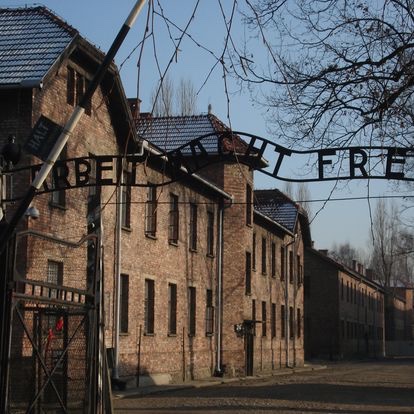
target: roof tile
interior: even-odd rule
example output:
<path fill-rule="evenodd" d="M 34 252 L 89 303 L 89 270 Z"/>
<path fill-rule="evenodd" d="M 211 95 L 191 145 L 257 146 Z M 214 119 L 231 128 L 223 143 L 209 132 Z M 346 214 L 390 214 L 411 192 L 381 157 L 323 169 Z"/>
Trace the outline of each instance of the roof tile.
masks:
<path fill-rule="evenodd" d="M 77 31 L 55 16 L 44 7 L 34 7 L 36 8 L 0 9 L 0 85 L 6 86 L 19 85 L 26 81 L 33 80 L 42 80 L 48 71 L 76 35 Z"/>

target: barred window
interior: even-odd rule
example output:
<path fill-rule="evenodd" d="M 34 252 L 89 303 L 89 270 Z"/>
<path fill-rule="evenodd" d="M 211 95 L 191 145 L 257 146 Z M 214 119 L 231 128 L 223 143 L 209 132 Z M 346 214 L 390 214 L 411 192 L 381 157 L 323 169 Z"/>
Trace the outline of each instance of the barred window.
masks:
<path fill-rule="evenodd" d="M 179 199 L 177 195 L 170 193 L 170 200 L 169 223 L 169 243 L 177 244 L 179 239 Z"/>
<path fill-rule="evenodd" d="M 196 334 L 196 288 L 194 287 L 189 287 L 188 290 L 188 310 L 189 322 L 189 326 L 188 330 L 189 336 L 195 336 Z"/>
<path fill-rule="evenodd" d="M 145 305 L 144 314 L 144 334 L 154 334 L 154 313 L 155 297 L 154 284 L 154 280 L 149 279 L 145 279 L 145 302 L 144 307 Z"/>
<path fill-rule="evenodd" d="M 129 276 L 126 274 L 121 274 L 120 283 L 120 312 L 119 317 L 120 319 L 119 324 L 121 333 L 127 333 L 129 326 Z"/>
<path fill-rule="evenodd" d="M 214 314 L 213 297 L 213 293 L 211 289 L 207 289 L 206 292 L 206 335 L 212 335 L 214 332 Z"/>
<path fill-rule="evenodd" d="M 169 283 L 168 288 L 168 334 L 173 335 L 177 334 L 177 285 L 172 283 Z"/>
<path fill-rule="evenodd" d="M 61 286 L 63 283 L 63 264 L 64 263 L 51 260 L 48 260 L 47 275 L 47 282 L 54 285 Z M 49 294 L 50 298 L 57 298 L 57 289 L 50 289 Z"/>
<path fill-rule="evenodd" d="M 207 255 L 213 256 L 214 252 L 214 213 L 211 211 L 207 211 Z"/>
<path fill-rule="evenodd" d="M 197 248 L 197 205 L 192 203 L 191 205 L 190 203 L 190 235 L 189 233 L 190 249 L 196 252 Z"/>
<path fill-rule="evenodd" d="M 246 251 L 245 266 L 245 293 L 246 295 L 250 295 L 251 293 L 251 253 Z"/>
<path fill-rule="evenodd" d="M 123 176 L 123 184 L 121 191 L 121 221 L 122 227 L 129 228 L 131 223 L 130 224 L 131 208 L 131 173 L 127 171 L 124 171 Z"/>
<path fill-rule="evenodd" d="M 149 186 L 147 192 L 146 210 L 145 221 L 145 235 L 149 236 L 154 237 L 156 236 L 157 226 L 157 198 L 156 187 L 151 185 L 151 183 L 148 183 Z"/>

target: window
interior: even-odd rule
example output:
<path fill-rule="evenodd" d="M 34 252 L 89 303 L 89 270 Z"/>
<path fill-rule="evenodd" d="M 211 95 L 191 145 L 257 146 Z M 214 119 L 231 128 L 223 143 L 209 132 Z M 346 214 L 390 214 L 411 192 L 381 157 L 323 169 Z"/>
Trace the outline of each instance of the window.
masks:
<path fill-rule="evenodd" d="M 297 321 L 296 319 L 297 325 L 297 338 L 300 338 L 301 336 L 301 310 L 299 307 L 297 310 Z"/>
<path fill-rule="evenodd" d="M 168 287 L 168 334 L 171 335 L 176 335 L 177 331 L 177 285 L 169 282 Z"/>
<path fill-rule="evenodd" d="M 264 338 L 267 334 L 267 315 L 266 302 L 264 301 L 262 301 L 262 335 Z"/>
<path fill-rule="evenodd" d="M 289 335 L 291 339 L 294 338 L 294 311 L 293 307 L 290 307 L 289 310 Z"/>
<path fill-rule="evenodd" d="M 289 251 L 289 283 L 293 283 L 294 275 L 294 266 L 293 255 L 293 251 Z"/>
<path fill-rule="evenodd" d="M 303 280 L 303 268 L 301 262 L 301 256 L 299 255 L 297 255 L 297 284 L 298 286 L 302 284 Z"/>
<path fill-rule="evenodd" d="M 131 173 L 127 171 L 123 171 L 123 185 L 121 189 L 121 223 L 122 227 L 129 228 L 130 226 L 131 199 Z"/>
<path fill-rule="evenodd" d="M 276 305 L 277 304 L 273 303 L 271 305 L 271 337 L 274 338 L 276 337 Z"/>
<path fill-rule="evenodd" d="M 250 295 L 251 293 L 251 254 L 250 252 L 246 252 L 245 269 L 245 293 L 246 295 Z"/>
<path fill-rule="evenodd" d="M 341 280 L 341 300 L 344 300 L 344 283 L 342 277 Z"/>
<path fill-rule="evenodd" d="M 271 276 L 274 277 L 276 276 L 276 245 L 273 241 L 271 244 Z"/>
<path fill-rule="evenodd" d="M 121 274 L 120 281 L 120 311 L 119 318 L 120 318 L 119 322 L 120 332 L 123 333 L 128 333 L 129 311 L 129 276 L 125 274 Z"/>
<path fill-rule="evenodd" d="M 256 270 L 256 233 L 253 233 L 252 250 L 252 269 Z"/>
<path fill-rule="evenodd" d="M 189 287 L 188 290 L 188 304 L 189 326 L 189 336 L 195 336 L 196 334 L 196 288 L 194 287 Z"/>
<path fill-rule="evenodd" d="M 281 324 L 281 334 L 282 338 L 285 338 L 286 332 L 286 328 L 285 321 L 286 323 L 285 317 L 286 319 L 285 310 L 285 305 L 281 305 L 281 312 L 280 316 Z"/>
<path fill-rule="evenodd" d="M 61 286 L 63 283 L 63 264 L 64 263 L 55 261 L 49 260 L 48 259 L 47 278 L 47 282 L 53 285 Z M 49 293 L 49 297 L 53 298 L 57 298 L 58 294 L 58 293 L 57 289 L 50 289 Z"/>
<path fill-rule="evenodd" d="M 190 204 L 190 233 L 189 237 L 190 243 L 190 249 L 194 251 L 198 250 L 197 249 L 197 205 L 195 204 Z"/>
<path fill-rule="evenodd" d="M 264 237 L 262 237 L 262 242 L 261 261 L 261 271 L 263 275 L 266 275 L 267 271 L 267 247 L 266 238 Z"/>
<path fill-rule="evenodd" d="M 149 279 L 145 279 L 145 298 L 144 321 L 144 333 L 148 335 L 154 334 L 154 311 L 155 299 L 154 284 L 154 280 Z"/>
<path fill-rule="evenodd" d="M 169 223 L 169 243 L 173 244 L 177 244 L 179 239 L 179 200 L 178 196 L 174 194 L 170 194 L 170 200 Z"/>
<path fill-rule="evenodd" d="M 67 67 L 67 103 L 72 106 L 78 105 L 84 94 L 89 84 L 89 80 L 79 73 L 72 67 Z M 85 104 L 85 114 L 91 115 L 91 99 Z"/>
<path fill-rule="evenodd" d="M 52 206 L 65 207 L 66 205 L 66 191 L 63 189 L 59 189 L 60 186 L 67 187 L 67 173 L 68 175 L 67 166 L 62 161 L 67 158 L 67 151 L 65 146 L 59 157 L 59 159 L 52 170 L 51 180 L 52 188 L 56 190 L 51 193 L 51 199 L 50 201 Z"/>
<path fill-rule="evenodd" d="M 214 213 L 210 211 L 207 211 L 207 255 L 212 256 L 214 255 Z"/>
<path fill-rule="evenodd" d="M 281 276 L 280 274 L 281 281 L 284 281 L 285 279 L 285 248 L 282 246 L 280 250 L 280 254 L 281 268 Z"/>
<path fill-rule="evenodd" d="M 256 318 L 256 302 L 253 298 L 252 303 L 252 312 L 253 330 L 253 335 L 256 335 L 256 322 L 255 324 Z"/>
<path fill-rule="evenodd" d="M 152 183 L 148 183 L 149 186 L 147 192 L 146 210 L 145 223 L 145 235 L 149 236 L 154 237 L 156 236 L 157 218 L 157 200 L 156 187 L 150 185 Z"/>
<path fill-rule="evenodd" d="M 214 314 L 213 297 L 213 293 L 211 289 L 207 289 L 206 292 L 206 335 L 212 335 L 214 332 Z"/>
<path fill-rule="evenodd" d="M 252 189 L 250 185 L 248 184 L 246 184 L 246 225 L 251 225 L 252 219 Z"/>

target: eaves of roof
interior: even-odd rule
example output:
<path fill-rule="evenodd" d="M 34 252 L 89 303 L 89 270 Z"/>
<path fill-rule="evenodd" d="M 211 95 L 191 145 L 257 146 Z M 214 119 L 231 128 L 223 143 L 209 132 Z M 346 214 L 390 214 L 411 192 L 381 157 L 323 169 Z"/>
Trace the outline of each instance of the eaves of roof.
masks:
<path fill-rule="evenodd" d="M 253 211 L 255 215 L 261 218 L 267 222 L 271 225 L 275 226 L 283 232 L 293 237 L 295 236 L 294 232 L 290 231 L 290 230 L 268 216 L 254 209 Z"/>

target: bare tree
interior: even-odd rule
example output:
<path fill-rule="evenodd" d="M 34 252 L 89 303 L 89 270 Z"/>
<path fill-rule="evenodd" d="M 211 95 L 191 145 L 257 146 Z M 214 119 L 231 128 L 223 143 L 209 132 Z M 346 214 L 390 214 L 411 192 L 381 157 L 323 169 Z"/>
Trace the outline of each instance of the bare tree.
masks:
<path fill-rule="evenodd" d="M 194 86 L 193 82 L 189 79 L 181 78 L 179 85 L 176 92 L 177 102 L 177 107 L 180 111 L 180 115 L 184 116 L 193 115 L 197 112 L 197 93 Z"/>
<path fill-rule="evenodd" d="M 352 247 L 350 243 L 346 242 L 338 245 L 336 244 L 333 245 L 331 251 L 329 252 L 329 256 L 346 266 L 352 269 L 354 260 L 366 264 L 366 259 L 364 253 Z"/>
<path fill-rule="evenodd" d="M 265 99 L 256 98 L 269 108 L 275 132 L 292 145 L 308 147 L 358 145 L 388 145 L 409 146 L 413 145 L 414 122 L 414 2 L 410 0 L 386 0 L 379 2 L 372 0 L 290 0 L 246 0 L 247 8 L 245 19 L 253 34 L 249 43 L 242 48 L 233 50 L 232 65 L 238 78 L 251 86 L 257 83 Z M 261 65 L 256 51 L 260 44 L 265 48 L 269 64 Z"/>
<path fill-rule="evenodd" d="M 309 217 L 311 217 L 312 212 L 311 207 L 309 202 L 306 202 L 311 199 L 311 196 L 309 188 L 307 184 L 305 183 L 299 183 L 297 188 L 296 195 L 296 199 L 300 204 Z"/>
<path fill-rule="evenodd" d="M 167 74 L 156 88 L 154 88 L 151 99 L 152 107 L 153 108 L 152 112 L 154 116 L 171 116 L 173 113 L 173 108 L 174 86 L 172 81 L 169 75 Z"/>
<path fill-rule="evenodd" d="M 181 79 L 178 88 L 175 88 L 174 83 L 168 75 L 166 75 L 160 85 L 153 90 L 151 100 L 153 109 L 152 112 L 154 116 L 173 116 L 178 115 L 183 116 L 190 115 L 194 115 L 196 111 L 197 94 L 191 79 Z"/>
<path fill-rule="evenodd" d="M 398 220 L 397 209 L 395 204 L 388 204 L 383 200 L 379 200 L 376 206 L 375 213 L 373 218 L 372 239 L 371 266 L 380 283 L 385 287 L 394 287 L 400 285 L 410 285 L 413 281 L 413 235 L 404 228 Z"/>

